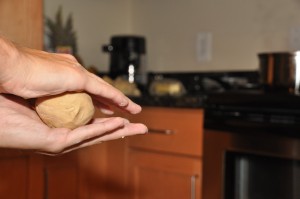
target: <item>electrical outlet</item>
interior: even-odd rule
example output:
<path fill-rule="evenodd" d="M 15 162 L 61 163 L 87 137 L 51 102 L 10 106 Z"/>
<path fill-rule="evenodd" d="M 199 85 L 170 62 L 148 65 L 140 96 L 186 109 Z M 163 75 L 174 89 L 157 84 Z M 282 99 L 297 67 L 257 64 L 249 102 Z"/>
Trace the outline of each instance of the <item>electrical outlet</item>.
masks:
<path fill-rule="evenodd" d="M 206 62 L 211 61 L 212 57 L 212 33 L 208 32 L 200 32 L 197 34 L 196 47 L 196 53 L 197 61 L 200 62 Z"/>
<path fill-rule="evenodd" d="M 292 27 L 290 30 L 290 34 L 289 41 L 290 49 L 294 51 L 296 51 L 300 50 L 300 27 Z"/>

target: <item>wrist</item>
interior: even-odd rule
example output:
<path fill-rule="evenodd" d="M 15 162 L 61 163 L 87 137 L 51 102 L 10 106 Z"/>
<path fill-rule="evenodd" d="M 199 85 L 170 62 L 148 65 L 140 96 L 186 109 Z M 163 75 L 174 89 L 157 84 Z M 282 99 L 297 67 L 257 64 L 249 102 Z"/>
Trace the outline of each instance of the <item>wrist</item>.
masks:
<path fill-rule="evenodd" d="M 9 81 L 13 74 L 11 72 L 15 70 L 13 68 L 15 67 L 17 63 L 16 62 L 18 54 L 18 50 L 17 48 L 12 42 L 5 38 L 1 36 L 0 37 L 0 93 L 6 93 L 5 84 L 5 83 Z"/>

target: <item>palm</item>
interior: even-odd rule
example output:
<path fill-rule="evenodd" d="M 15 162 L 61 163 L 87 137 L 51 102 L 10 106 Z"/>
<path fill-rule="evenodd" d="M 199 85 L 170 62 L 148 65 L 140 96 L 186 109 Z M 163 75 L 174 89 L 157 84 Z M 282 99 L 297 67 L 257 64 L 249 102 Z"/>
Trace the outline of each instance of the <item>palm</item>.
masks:
<path fill-rule="evenodd" d="M 2 141 L 1 142 L 2 147 L 20 147 L 27 149 L 36 149 L 41 147 L 42 141 L 47 135 L 43 132 L 47 132 L 49 128 L 42 122 L 34 110 L 31 109 L 29 103 L 25 100 L 21 98 L 14 96 L 6 95 L 2 95 L 0 98 L 1 105 L 0 108 L 0 118 L 2 118 L 0 121 L 0 126 L 6 127 L 1 132 Z"/>

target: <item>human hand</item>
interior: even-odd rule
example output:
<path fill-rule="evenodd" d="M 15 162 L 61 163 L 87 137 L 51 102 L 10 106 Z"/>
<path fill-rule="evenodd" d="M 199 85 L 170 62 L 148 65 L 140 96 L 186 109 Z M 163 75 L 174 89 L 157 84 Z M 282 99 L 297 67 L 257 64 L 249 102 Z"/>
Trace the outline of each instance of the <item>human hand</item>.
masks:
<path fill-rule="evenodd" d="M 97 76 L 89 72 L 77 62 L 77 61 L 72 55 L 64 54 L 49 53 L 47 52 L 15 46 L 11 44 L 6 46 L 3 51 L 5 51 L 9 57 L 5 63 L 5 67 L 1 67 L 0 83 L 2 92 L 12 94 L 26 98 L 35 98 L 47 95 L 54 95 L 70 91 L 84 91 L 90 94 L 93 98 L 96 104 L 105 112 L 110 112 L 112 105 L 134 114 L 141 112 L 141 107 L 134 103 L 118 90 L 113 87 Z"/>
<path fill-rule="evenodd" d="M 1 130 L 0 135 L 0 147 L 9 148 L 15 148 L 33 150 L 50 155 L 54 155 L 66 153 L 76 149 L 96 144 L 101 142 L 120 138 L 122 137 L 145 133 L 148 129 L 142 124 L 134 124 L 130 123 L 125 119 L 117 117 L 96 119 L 89 124 L 72 130 L 64 128 L 50 128 L 42 122 L 34 110 L 33 110 L 28 102 L 20 97 L 12 95 L 0 94 L 0 126 Z"/>

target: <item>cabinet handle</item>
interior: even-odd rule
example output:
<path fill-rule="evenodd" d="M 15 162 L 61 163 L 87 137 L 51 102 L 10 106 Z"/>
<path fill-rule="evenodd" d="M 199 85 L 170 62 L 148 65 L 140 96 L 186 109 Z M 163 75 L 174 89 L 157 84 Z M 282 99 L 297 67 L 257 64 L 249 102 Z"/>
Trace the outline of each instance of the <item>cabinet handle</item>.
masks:
<path fill-rule="evenodd" d="M 190 181 L 191 179 L 191 199 L 196 199 L 196 180 L 198 176 L 199 175 L 192 175 Z"/>
<path fill-rule="evenodd" d="M 170 129 L 157 129 L 149 128 L 148 131 L 150 133 L 156 134 L 171 135 L 175 133 L 176 132 Z"/>

